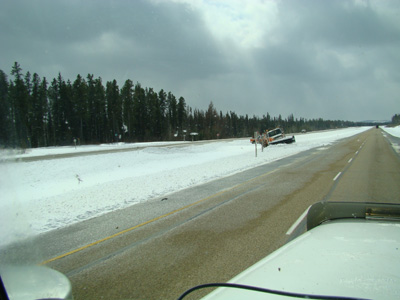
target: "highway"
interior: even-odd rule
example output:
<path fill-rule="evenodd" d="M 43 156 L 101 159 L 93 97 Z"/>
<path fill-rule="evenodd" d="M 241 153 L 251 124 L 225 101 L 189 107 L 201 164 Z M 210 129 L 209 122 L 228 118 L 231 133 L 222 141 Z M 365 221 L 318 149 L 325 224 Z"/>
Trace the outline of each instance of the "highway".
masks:
<path fill-rule="evenodd" d="M 41 250 L 41 263 L 67 274 L 72 283 L 75 299 L 175 299 L 188 288 L 202 283 L 225 282 L 284 244 L 305 230 L 302 222 L 296 229 L 292 226 L 310 205 L 321 200 L 335 201 L 400 202 L 400 158 L 380 129 L 372 129 L 353 137 L 348 138 L 326 147 L 314 149 L 228 177 L 112 213 L 43 235 L 33 242 Z M 210 291 L 199 291 L 190 299 L 196 299 Z"/>

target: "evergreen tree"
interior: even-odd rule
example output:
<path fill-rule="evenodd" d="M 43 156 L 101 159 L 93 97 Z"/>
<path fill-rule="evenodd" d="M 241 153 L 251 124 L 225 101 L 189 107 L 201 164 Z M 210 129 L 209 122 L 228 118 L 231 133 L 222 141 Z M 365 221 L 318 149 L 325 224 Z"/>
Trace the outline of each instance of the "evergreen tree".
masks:
<path fill-rule="evenodd" d="M 177 127 L 178 123 L 177 116 L 177 101 L 175 96 L 170 92 L 168 92 L 167 99 L 168 122 L 169 124 L 169 131 L 170 139 L 177 131 Z"/>
<path fill-rule="evenodd" d="M 49 114 L 50 114 L 49 110 L 47 81 L 45 77 L 44 77 L 41 82 L 39 89 L 39 101 L 36 118 L 37 118 L 37 123 L 41 128 L 38 139 L 38 146 L 40 147 L 49 146 Z"/>
<path fill-rule="evenodd" d="M 56 120 L 55 122 L 58 101 L 59 95 L 57 83 L 57 79 L 53 79 L 48 89 L 48 105 L 49 109 L 48 118 L 48 141 L 49 145 L 55 145 L 55 141 L 56 139 L 55 135 L 56 129 L 55 131 L 55 126 Z"/>
<path fill-rule="evenodd" d="M 11 109 L 11 105 L 9 102 L 8 92 L 9 88 L 7 76 L 1 69 L 0 72 L 0 147 L 12 146 L 13 142 L 12 141 L 12 136 L 13 136 L 12 132 L 13 126 L 12 127 Z"/>
<path fill-rule="evenodd" d="M 95 135 L 97 139 L 97 142 L 106 142 L 111 140 L 108 129 L 107 105 L 105 93 L 105 89 L 102 83 L 102 79 L 100 77 L 95 80 L 94 104 L 95 108 Z"/>
<path fill-rule="evenodd" d="M 400 124 L 400 114 L 395 114 L 392 118 L 392 124 L 396 125 Z"/>
<path fill-rule="evenodd" d="M 49 101 L 51 128 L 50 139 L 52 145 L 68 145 L 72 144 L 73 137 L 72 136 L 72 129 L 70 125 L 71 120 L 69 119 L 73 118 L 73 106 L 71 102 L 71 91 L 72 89 L 70 81 L 65 82 L 60 72 L 56 80 L 54 78 L 49 89 Z"/>
<path fill-rule="evenodd" d="M 254 131 L 262 131 L 281 126 L 288 132 L 298 132 L 303 129 L 310 130 L 317 130 L 369 124 L 356 124 L 352 122 L 323 120 L 322 118 L 309 120 L 303 118 L 295 119 L 292 113 L 284 120 L 281 115 L 272 119 L 268 112 L 261 119 L 256 116 L 238 116 L 233 110 L 226 114 L 218 113 L 211 101 L 206 112 L 187 106 L 184 97 L 177 98 L 171 92 L 167 94 L 163 89 L 157 94 L 150 88 L 144 88 L 138 83 L 134 86 L 131 80 L 127 80 L 120 91 L 116 79 L 107 83 L 105 89 L 100 78 L 96 79 L 89 73 L 86 81 L 79 74 L 72 85 L 70 81 L 65 82 L 60 73 L 51 83 L 49 88 L 45 77 L 41 81 L 38 74 L 27 72 L 24 77 L 20 66 L 16 61 L 12 68 L 13 80 L 8 82 L 6 74 L 0 70 L 0 145 L 26 148 L 53 145 L 70 145 L 74 138 L 86 143 L 96 143 L 118 141 L 122 138 L 128 141 L 163 140 L 172 140 L 177 132 L 181 136 L 183 129 L 199 133 L 199 139 L 213 139 L 217 137 L 242 137 L 252 135 Z M 393 123 L 399 123 L 399 117 L 396 113 L 392 119 Z"/>
<path fill-rule="evenodd" d="M 160 140 L 163 140 L 168 138 L 169 127 L 167 115 L 167 94 L 162 88 L 158 94 L 158 105 L 160 109 L 159 113 L 157 116 L 157 126 L 158 130 L 156 131 L 160 132 Z"/>
<path fill-rule="evenodd" d="M 40 103 L 40 84 L 41 84 L 39 76 L 36 72 L 33 75 L 31 95 L 30 99 L 31 103 L 31 114 L 32 118 L 31 123 L 31 147 L 39 147 L 39 139 L 41 136 L 42 125 L 41 122 L 43 118 L 43 112 L 41 111 L 42 107 L 42 103 Z"/>
<path fill-rule="evenodd" d="M 180 97 L 178 101 L 177 110 L 177 127 L 178 125 L 180 135 L 184 134 L 183 133 L 183 130 L 186 130 L 186 117 L 187 119 L 186 112 L 186 106 L 185 99 L 182 97 Z"/>
<path fill-rule="evenodd" d="M 106 82 L 106 98 L 109 130 L 113 141 L 118 143 L 120 136 L 122 136 L 122 104 L 118 86 L 116 80 Z"/>
<path fill-rule="evenodd" d="M 92 74 L 88 74 L 86 83 L 87 87 L 87 138 L 86 142 L 94 143 L 98 141 L 97 137 L 96 136 L 96 105 L 95 90 L 96 92 L 95 86 L 94 75 Z"/>
<path fill-rule="evenodd" d="M 150 87 L 147 91 L 146 98 L 148 110 L 148 112 L 149 138 L 152 140 L 162 140 L 162 127 L 163 119 L 162 110 L 158 96 L 158 94 L 154 92 L 155 91 L 151 88 Z"/>
<path fill-rule="evenodd" d="M 218 115 L 213 103 L 214 102 L 210 102 L 210 103 L 207 110 L 205 114 L 205 123 L 206 121 L 205 128 L 204 137 L 207 139 L 215 139 L 217 136 L 216 128 L 217 120 Z"/>
<path fill-rule="evenodd" d="M 79 145 L 81 142 L 80 138 L 77 133 L 79 127 L 76 114 L 76 109 L 74 101 L 73 89 L 71 81 L 69 79 L 65 82 L 62 82 L 60 89 L 60 100 L 62 111 L 62 118 L 61 129 L 58 136 L 59 137 L 59 141 L 57 145 L 72 145 L 74 137 L 78 137 Z"/>
<path fill-rule="evenodd" d="M 48 145 L 48 111 L 47 88 L 47 83 L 46 78 L 41 79 L 37 73 L 34 73 L 33 76 L 30 91 L 30 105 L 29 109 L 30 123 L 31 147 L 42 147 Z"/>
<path fill-rule="evenodd" d="M 144 141 L 146 132 L 147 122 L 147 113 L 146 92 L 138 81 L 134 89 L 134 98 L 133 102 L 134 116 L 134 129 L 135 139 L 138 141 Z"/>
<path fill-rule="evenodd" d="M 88 141 L 92 143 L 102 143 L 107 141 L 111 139 L 110 137 L 107 137 L 107 116 L 105 95 L 105 91 L 101 78 L 94 79 L 94 77 L 92 74 L 88 74 L 87 79 L 87 105 L 88 109 L 87 116 L 87 132 L 88 130 L 87 137 Z"/>
<path fill-rule="evenodd" d="M 133 138 L 134 122 L 134 86 L 132 81 L 128 79 L 127 78 L 124 85 L 121 90 L 121 96 L 123 115 L 123 126 L 124 128 L 123 133 L 125 136 L 127 140 L 131 142 Z"/>
<path fill-rule="evenodd" d="M 230 113 L 231 125 L 231 136 L 234 137 L 238 137 L 238 117 L 235 113 L 231 111 Z"/>
<path fill-rule="evenodd" d="M 193 116 L 193 132 L 195 132 L 199 134 L 199 137 L 197 138 L 203 139 L 205 135 L 204 133 L 205 121 L 205 117 L 204 112 L 197 109 L 194 109 Z"/>
<path fill-rule="evenodd" d="M 14 77 L 14 82 L 10 86 L 9 91 L 9 95 L 11 102 L 13 123 L 15 127 L 16 137 L 16 145 L 24 149 L 30 146 L 30 138 L 28 134 L 29 122 L 29 109 L 29 97 L 28 90 L 22 77 L 22 70 L 19 64 L 15 62 L 13 67 L 11 73 Z"/>
<path fill-rule="evenodd" d="M 229 113 L 226 113 L 224 117 L 224 121 L 223 134 L 224 137 L 232 137 L 232 131 L 231 118 Z"/>
<path fill-rule="evenodd" d="M 78 74 L 76 79 L 72 85 L 72 89 L 71 108 L 67 117 L 73 138 L 79 138 L 81 143 L 85 143 L 89 138 L 88 126 L 90 122 L 89 106 L 88 102 L 87 91 L 88 88 L 85 80 Z"/>
<path fill-rule="evenodd" d="M 188 131 L 188 133 L 190 133 L 194 131 L 194 126 L 193 109 L 189 106 L 187 106 L 187 113 L 186 111 L 187 117 L 187 125 L 186 127 Z"/>

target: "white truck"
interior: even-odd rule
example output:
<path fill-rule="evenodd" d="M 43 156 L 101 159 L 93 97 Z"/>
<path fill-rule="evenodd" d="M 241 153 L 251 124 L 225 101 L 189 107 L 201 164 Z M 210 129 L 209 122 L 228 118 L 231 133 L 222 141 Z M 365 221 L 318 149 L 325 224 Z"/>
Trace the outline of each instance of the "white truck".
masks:
<path fill-rule="evenodd" d="M 264 148 L 270 145 L 286 143 L 284 144 L 290 144 L 295 142 L 295 137 L 293 136 L 286 136 L 281 128 L 279 128 L 279 127 L 272 130 L 266 130 L 262 135 L 258 135 L 258 137 L 255 137 L 249 140 L 253 144 L 256 142 L 262 144 Z"/>

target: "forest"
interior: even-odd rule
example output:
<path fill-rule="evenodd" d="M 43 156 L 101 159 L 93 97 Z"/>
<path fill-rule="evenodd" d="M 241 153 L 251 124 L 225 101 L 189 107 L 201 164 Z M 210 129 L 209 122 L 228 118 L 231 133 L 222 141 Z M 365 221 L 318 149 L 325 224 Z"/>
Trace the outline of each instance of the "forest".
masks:
<path fill-rule="evenodd" d="M 263 116 L 241 116 L 232 111 L 226 112 L 218 111 L 211 101 L 206 110 L 190 107 L 182 96 L 178 98 L 173 94 L 162 89 L 157 92 L 149 87 L 142 87 L 140 83 L 127 79 L 120 88 L 116 80 L 108 81 L 104 84 L 101 77 L 95 78 L 93 74 L 88 74 L 85 78 L 78 74 L 73 82 L 64 79 L 60 73 L 49 82 L 45 77 L 41 78 L 37 73 L 24 72 L 16 61 L 10 70 L 11 80 L 4 71 L 0 69 L 0 148 L 27 148 L 81 144 L 98 144 L 102 143 L 214 139 L 249 137 L 256 131 L 260 132 L 280 126 L 287 132 L 311 131 L 363 125 L 349 121 L 295 118 L 292 113 L 284 119 L 281 115 L 272 118 L 267 111 Z"/>

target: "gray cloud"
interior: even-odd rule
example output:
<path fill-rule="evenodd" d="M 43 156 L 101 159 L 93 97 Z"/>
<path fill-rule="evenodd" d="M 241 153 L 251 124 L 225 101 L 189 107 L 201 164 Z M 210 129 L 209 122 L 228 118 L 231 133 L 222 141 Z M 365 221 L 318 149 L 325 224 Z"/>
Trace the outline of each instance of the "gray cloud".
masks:
<path fill-rule="evenodd" d="M 42 2 L 28 1 L 7 2 L 9 8 L 4 11 L 3 20 L 6 36 L 2 36 L 4 43 L 8 45 L 12 57 L 30 60 L 29 57 L 41 60 L 45 65 L 52 61 L 57 65 L 62 65 L 66 75 L 76 76 L 77 70 L 68 70 L 83 65 L 87 68 L 86 74 L 99 70 L 99 76 L 115 73 L 117 78 L 118 74 L 129 72 L 128 67 L 135 69 L 149 69 L 156 72 L 172 72 L 168 76 L 174 76 L 176 71 L 181 77 L 204 76 L 205 72 L 213 72 L 222 68 L 223 61 L 217 59 L 218 53 L 204 26 L 198 16 L 181 5 L 172 3 L 155 5 L 145 1 L 63 1 L 46 1 Z M 38 8 L 37 3 L 42 4 Z"/>
<path fill-rule="evenodd" d="M 205 17 L 204 10 L 208 9 L 206 3 L 200 8 L 187 3 L 177 3 L 169 1 L 113 1 L 109 0 L 65 1 L 40 0 L 36 1 L 4 0 L 0 5 L 0 24 L 2 33 L 0 37 L 0 68 L 8 74 L 14 61 L 19 61 L 24 71 L 36 72 L 50 80 L 60 72 L 67 79 L 74 80 L 77 74 L 85 76 L 89 73 L 107 80 L 116 79 L 121 87 L 127 78 L 146 86 L 171 91 L 177 96 L 183 96 L 189 105 L 201 109 L 206 109 L 211 100 L 218 110 L 261 116 L 269 112 L 272 116 L 280 114 L 285 117 L 292 113 L 297 117 L 352 120 L 377 119 L 389 119 L 398 109 L 398 97 L 400 90 L 400 20 L 398 16 L 400 11 L 395 2 L 367 1 L 277 1 L 276 20 L 267 26 L 260 24 L 256 29 L 265 32 L 257 46 L 244 46 L 240 44 L 240 36 L 226 37 L 216 36 L 212 21 Z"/>
<path fill-rule="evenodd" d="M 279 10 L 280 27 L 279 25 L 280 43 L 271 46 L 269 36 L 265 37 L 264 48 L 253 54 L 263 72 L 271 99 L 279 99 L 278 111 L 287 111 L 284 106 L 290 106 L 295 114 L 306 116 L 330 116 L 330 118 L 351 119 L 373 118 L 374 114 L 382 118 L 389 113 L 388 109 L 396 96 L 389 91 L 388 87 L 398 82 L 399 66 L 398 54 L 400 37 L 400 23 L 376 12 L 369 5 L 365 6 L 355 5 L 353 1 L 282 1 Z"/>

